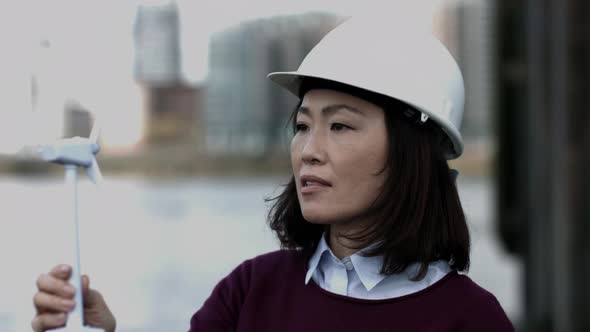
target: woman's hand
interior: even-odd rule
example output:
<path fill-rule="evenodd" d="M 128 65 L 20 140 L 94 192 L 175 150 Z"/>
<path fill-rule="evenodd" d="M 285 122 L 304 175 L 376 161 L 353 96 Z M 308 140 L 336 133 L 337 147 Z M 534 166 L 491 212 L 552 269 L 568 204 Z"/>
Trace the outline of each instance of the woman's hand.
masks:
<path fill-rule="evenodd" d="M 37 281 L 38 292 L 34 295 L 33 300 L 36 310 L 36 314 L 31 324 L 34 332 L 40 332 L 64 326 L 67 320 L 67 313 L 71 311 L 75 307 L 74 298 L 74 287 L 68 282 L 71 272 L 71 267 L 66 265 L 58 265 L 47 274 L 40 275 Z M 108 332 L 115 332 L 116 320 L 106 304 L 102 296 L 98 291 L 89 288 L 89 280 L 88 276 L 82 276 L 82 283 L 84 306 L 84 323 L 91 326 L 104 329 Z"/>

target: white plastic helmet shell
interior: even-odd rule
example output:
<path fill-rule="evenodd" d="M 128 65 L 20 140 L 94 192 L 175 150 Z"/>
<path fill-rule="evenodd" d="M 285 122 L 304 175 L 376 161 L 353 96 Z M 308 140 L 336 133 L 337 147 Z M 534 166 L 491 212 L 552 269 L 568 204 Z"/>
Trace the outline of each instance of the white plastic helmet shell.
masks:
<path fill-rule="evenodd" d="M 423 121 L 427 117 L 441 127 L 452 143 L 445 152 L 446 159 L 455 159 L 463 153 L 463 142 L 459 130 L 462 119 L 465 96 L 463 78 L 458 65 L 446 47 L 429 32 L 408 30 L 392 29 L 386 24 L 351 18 L 346 21 L 327 34 L 306 56 L 296 72 L 274 72 L 269 74 L 268 78 L 297 96 L 303 77 L 309 77 L 325 79 L 346 84 L 391 97 L 404 102 L 421 112 Z"/>

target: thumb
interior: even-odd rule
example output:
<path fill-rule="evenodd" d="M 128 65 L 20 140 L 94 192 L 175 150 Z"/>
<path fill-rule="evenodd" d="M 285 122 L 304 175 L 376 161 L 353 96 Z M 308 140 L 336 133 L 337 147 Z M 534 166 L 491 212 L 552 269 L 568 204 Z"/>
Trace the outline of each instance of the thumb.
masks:
<path fill-rule="evenodd" d="M 88 275 L 83 275 L 82 278 L 82 286 L 83 296 L 87 296 L 88 294 L 90 281 Z"/>
<path fill-rule="evenodd" d="M 84 275 L 82 277 L 82 286 L 84 301 L 84 306 L 87 307 L 92 307 L 102 302 L 102 296 L 97 291 L 90 288 L 89 286 L 90 282 L 89 277 L 90 276 Z"/>

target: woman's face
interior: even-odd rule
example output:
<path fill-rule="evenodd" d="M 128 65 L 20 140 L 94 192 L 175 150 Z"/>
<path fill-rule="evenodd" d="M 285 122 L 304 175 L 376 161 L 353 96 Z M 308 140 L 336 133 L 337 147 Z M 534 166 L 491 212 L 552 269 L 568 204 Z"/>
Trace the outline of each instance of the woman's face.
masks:
<path fill-rule="evenodd" d="M 298 197 L 304 218 L 309 222 L 323 224 L 342 224 L 363 222 L 367 212 L 379 193 L 386 177 L 386 172 L 382 172 L 386 161 L 387 151 L 387 135 L 383 109 L 364 100 L 345 93 L 317 88 L 306 93 L 296 116 L 296 132 L 291 144 L 291 158 Z"/>

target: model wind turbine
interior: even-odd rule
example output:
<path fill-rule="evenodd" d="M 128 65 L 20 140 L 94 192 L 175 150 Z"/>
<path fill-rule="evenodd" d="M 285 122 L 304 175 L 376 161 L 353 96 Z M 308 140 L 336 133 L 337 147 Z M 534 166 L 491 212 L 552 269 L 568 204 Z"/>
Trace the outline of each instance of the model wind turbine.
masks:
<path fill-rule="evenodd" d="M 71 198 L 73 201 L 73 225 L 74 229 L 70 240 L 72 244 L 75 253 L 72 268 L 72 272 L 69 282 L 76 288 L 75 299 L 75 308 L 69 315 L 68 321 L 66 327 L 56 330 L 66 332 L 99 331 L 103 330 L 84 326 L 83 307 L 83 301 L 80 270 L 79 232 L 78 221 L 77 190 L 77 171 L 79 166 L 85 168 L 90 178 L 94 183 L 98 183 L 102 181 L 102 176 L 96 160 L 95 155 L 99 152 L 100 148 L 98 140 L 100 130 L 97 121 L 95 121 L 89 138 L 75 137 L 58 140 L 55 144 L 49 145 L 41 145 L 36 147 L 33 152 L 38 157 L 45 161 L 61 164 L 65 167 L 65 186 L 70 189 Z"/>
<path fill-rule="evenodd" d="M 72 226 L 69 239 L 73 252 L 72 272 L 69 281 L 75 289 L 75 308 L 70 312 L 66 326 L 55 331 L 71 332 L 98 331 L 103 330 L 84 326 L 83 297 L 81 284 L 77 192 L 77 171 L 79 166 L 85 168 L 90 178 L 95 183 L 102 182 L 102 176 L 95 157 L 101 148 L 98 143 L 99 133 L 99 123 L 95 120 L 89 138 L 76 137 L 62 139 L 48 145 L 40 145 L 24 147 L 17 155 L 25 158 L 30 157 L 64 165 L 65 169 L 65 184 L 71 196 L 73 206 L 71 208 Z M 40 43 L 32 77 L 33 87 L 31 94 L 32 108 L 35 112 L 40 105 L 46 111 L 62 106 L 61 101 L 66 96 L 54 90 L 41 91 L 40 87 L 46 88 L 58 85 L 52 73 L 60 71 L 57 65 L 56 54 L 51 51 L 51 43 L 45 37 Z"/>

